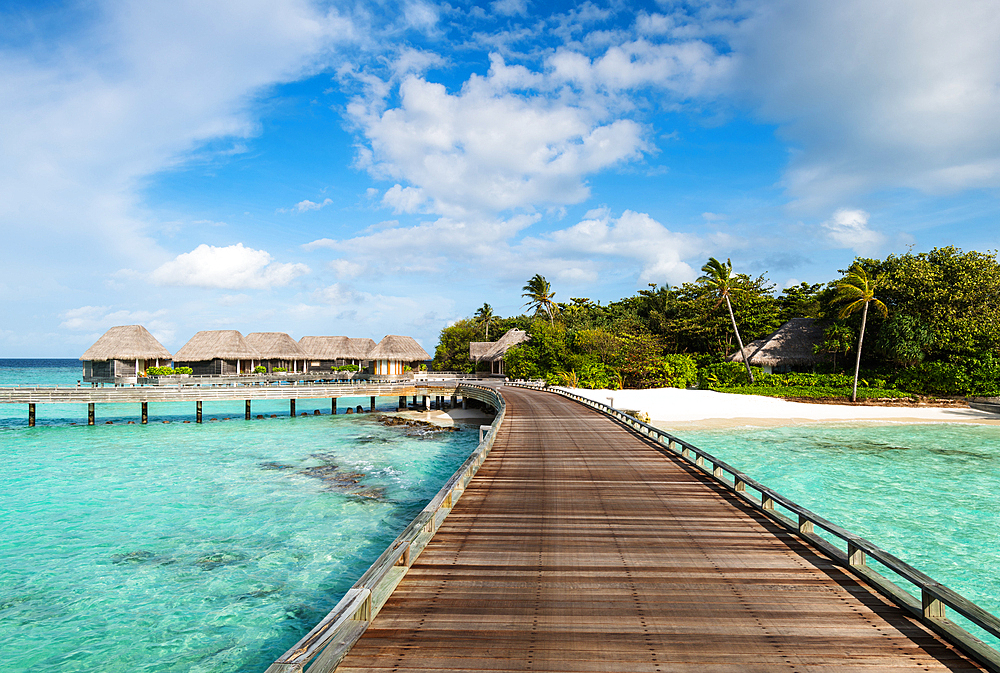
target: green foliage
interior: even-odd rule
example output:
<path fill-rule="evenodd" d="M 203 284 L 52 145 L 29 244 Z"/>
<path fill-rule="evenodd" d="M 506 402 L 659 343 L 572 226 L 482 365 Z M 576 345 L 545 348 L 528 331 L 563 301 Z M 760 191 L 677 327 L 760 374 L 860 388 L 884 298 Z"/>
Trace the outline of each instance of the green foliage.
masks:
<path fill-rule="evenodd" d="M 560 312 L 559 305 L 553 301 L 555 294 L 547 280 L 539 274 L 535 274 L 522 289 L 523 291 L 522 297 L 527 298 L 526 307 L 534 310 L 536 315 L 546 314 L 552 324 L 554 320 L 554 315 Z"/>
<path fill-rule="evenodd" d="M 879 275 L 884 283 L 880 295 L 894 314 L 905 314 L 915 318 L 930 331 L 934 341 L 923 349 L 928 360 L 945 360 L 952 357 L 978 357 L 983 353 L 1000 354 L 1000 266 L 995 253 L 965 252 L 951 246 L 917 254 L 891 255 L 884 260 L 862 259 L 858 262 Z"/>
<path fill-rule="evenodd" d="M 794 318 L 812 318 L 817 319 L 821 317 L 822 309 L 821 293 L 824 286 L 820 284 L 810 284 L 803 282 L 798 285 L 784 288 L 776 301 L 779 311 L 779 319 L 783 323 Z"/>
<path fill-rule="evenodd" d="M 345 364 L 343 365 L 332 365 L 330 369 L 334 372 L 356 372 L 360 371 L 360 367 L 358 365 L 350 364 Z"/>
<path fill-rule="evenodd" d="M 883 322 L 874 341 L 874 349 L 886 359 L 896 364 L 909 367 L 917 364 L 925 359 L 925 351 L 934 341 L 934 336 L 931 330 L 917 317 L 905 314 L 896 314 Z"/>
<path fill-rule="evenodd" d="M 267 373 L 267 370 L 265 366 L 259 365 L 254 368 L 254 373 L 259 374 L 263 374 Z"/>
<path fill-rule="evenodd" d="M 698 374 L 698 383 L 700 388 L 718 389 L 722 387 L 749 385 L 750 381 L 743 363 L 731 362 L 726 361 L 710 364 L 699 369 Z M 760 377 L 761 372 L 758 368 L 754 368 L 756 377 Z"/>
<path fill-rule="evenodd" d="M 965 394 L 971 387 L 971 380 L 964 367 L 958 364 L 942 362 L 924 362 L 917 366 L 908 368 L 899 373 L 896 378 L 896 385 L 905 390 L 916 393 L 926 393 L 942 395 L 952 395 Z"/>
<path fill-rule="evenodd" d="M 275 367 L 271 369 L 273 373 L 283 373 L 288 371 L 286 367 Z"/>
<path fill-rule="evenodd" d="M 462 319 L 453 324 L 442 329 L 433 360 L 433 368 L 438 371 L 455 371 L 469 373 L 475 372 L 475 364 L 470 358 L 469 344 L 473 341 L 486 340 L 481 337 L 479 326 L 473 319 Z M 502 331 L 494 329 L 494 337 Z M 498 321 L 494 318 L 491 322 L 495 326 Z"/>
<path fill-rule="evenodd" d="M 174 368 L 173 372 L 176 374 L 185 375 L 189 375 L 193 374 L 193 369 L 190 367 L 183 366 L 181 367 Z"/>
<path fill-rule="evenodd" d="M 151 367 L 146 367 L 146 376 L 161 376 L 170 375 L 174 374 L 174 369 L 168 366 L 155 366 Z"/>

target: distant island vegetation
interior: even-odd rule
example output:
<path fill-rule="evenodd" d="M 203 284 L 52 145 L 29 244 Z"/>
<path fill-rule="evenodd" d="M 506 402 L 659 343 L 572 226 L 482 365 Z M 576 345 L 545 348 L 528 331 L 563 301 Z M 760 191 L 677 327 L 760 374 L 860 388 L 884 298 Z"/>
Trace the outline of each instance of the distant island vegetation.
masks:
<path fill-rule="evenodd" d="M 435 370 L 475 372 L 478 364 L 470 358 L 470 342 L 495 341 L 511 328 L 526 330 L 531 340 L 510 349 L 504 357 L 506 375 L 515 379 L 543 379 L 550 384 L 589 388 L 701 387 L 722 391 L 800 398 L 844 398 L 881 398 L 925 396 L 1000 396 L 1000 268 L 996 251 L 985 253 L 942 246 L 928 252 L 891 255 L 883 259 L 857 257 L 841 278 L 818 284 L 801 283 L 775 293 L 776 286 L 765 275 L 732 274 L 732 263 L 709 259 L 699 280 L 674 287 L 653 284 L 636 294 L 604 305 L 582 297 L 559 303 L 548 281 L 538 274 L 524 285 L 527 313 L 510 317 L 496 316 L 487 302 L 472 316 L 442 329 L 433 364 Z M 817 338 L 809 346 L 816 360 L 807 367 L 776 367 L 770 372 L 729 359 L 745 344 L 764 339 L 794 318 L 810 318 Z"/>

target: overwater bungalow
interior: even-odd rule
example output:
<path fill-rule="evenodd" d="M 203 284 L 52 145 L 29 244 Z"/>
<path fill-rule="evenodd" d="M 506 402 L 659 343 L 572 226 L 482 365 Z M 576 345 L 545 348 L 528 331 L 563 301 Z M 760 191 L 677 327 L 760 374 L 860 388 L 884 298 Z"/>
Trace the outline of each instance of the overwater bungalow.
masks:
<path fill-rule="evenodd" d="M 175 366 L 186 366 L 192 369 L 194 375 L 235 375 L 252 373 L 255 366 L 261 359 L 260 353 L 250 345 L 237 330 L 217 330 L 215 331 L 201 331 L 194 335 L 174 356 Z"/>
<path fill-rule="evenodd" d="M 812 318 L 794 318 L 783 325 L 775 332 L 764 338 L 746 344 L 745 348 L 750 365 L 760 367 L 766 373 L 785 373 L 793 371 L 810 371 L 819 363 L 828 361 L 829 355 L 814 353 L 814 346 L 823 340 L 823 328 Z M 737 350 L 726 358 L 734 362 L 743 362 L 742 354 Z"/>
<path fill-rule="evenodd" d="M 83 364 L 83 381 L 90 383 L 104 383 L 121 384 L 136 383 L 137 377 L 143 375 L 147 367 L 167 365 L 171 362 L 172 355 L 141 325 L 113 326 L 93 344 L 80 358 Z"/>
<path fill-rule="evenodd" d="M 309 371 L 330 371 L 332 366 L 355 365 L 362 369 L 368 364 L 368 354 L 376 345 L 375 340 L 368 338 L 351 338 L 344 336 L 304 336 L 298 342 L 307 359 Z"/>
<path fill-rule="evenodd" d="M 265 367 L 268 373 L 272 373 L 275 368 L 282 368 L 288 372 L 305 372 L 307 356 L 298 343 L 286 333 L 278 332 L 256 332 L 246 335 L 245 341 L 260 354 L 260 365 Z"/>
<path fill-rule="evenodd" d="M 491 374 L 501 376 L 506 375 L 506 370 L 504 358 L 510 348 L 530 340 L 530 336 L 523 330 L 514 328 L 509 330 L 496 342 L 470 342 L 470 359 L 478 363 L 489 363 Z"/>
<path fill-rule="evenodd" d="M 387 335 L 366 355 L 372 364 L 372 376 L 377 377 L 400 377 L 405 375 L 406 367 L 429 360 L 430 356 L 411 336 Z"/>

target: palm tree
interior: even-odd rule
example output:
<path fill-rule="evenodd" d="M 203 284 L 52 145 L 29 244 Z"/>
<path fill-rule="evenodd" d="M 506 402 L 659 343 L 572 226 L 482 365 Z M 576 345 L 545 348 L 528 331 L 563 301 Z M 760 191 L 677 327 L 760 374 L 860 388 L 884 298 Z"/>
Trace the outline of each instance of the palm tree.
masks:
<path fill-rule="evenodd" d="M 559 312 L 558 305 L 552 300 L 555 294 L 551 289 L 549 282 L 539 274 L 534 275 L 523 288 L 523 292 L 522 296 L 529 299 L 524 306 L 534 309 L 536 314 L 542 312 L 547 313 L 550 318 L 550 324 L 554 324 L 553 315 Z"/>
<path fill-rule="evenodd" d="M 491 307 L 487 302 L 479 309 L 478 309 L 474 317 L 477 323 L 485 327 L 485 337 L 488 342 L 489 339 L 488 334 L 490 325 L 496 318 Z"/>
<path fill-rule="evenodd" d="M 888 310 L 884 303 L 875 297 L 875 291 L 878 286 L 878 279 L 869 277 L 866 271 L 859 264 L 855 263 L 850 268 L 847 274 L 837 285 L 838 294 L 835 298 L 835 302 L 850 302 L 838 313 L 841 319 L 862 308 L 862 317 L 857 350 L 851 401 L 856 402 L 857 386 L 862 346 L 864 335 L 869 304 L 873 305 L 876 311 L 884 317 L 888 315 Z"/>
<path fill-rule="evenodd" d="M 735 285 L 735 279 L 732 275 L 732 264 L 730 259 L 724 264 L 711 256 L 709 260 L 702 268 L 704 275 L 697 280 L 705 284 L 718 294 L 719 298 L 715 305 L 716 309 L 724 300 L 727 306 L 732 325 L 751 384 L 755 382 L 736 323 L 730 299 L 731 296 L 741 293 L 742 289 Z"/>

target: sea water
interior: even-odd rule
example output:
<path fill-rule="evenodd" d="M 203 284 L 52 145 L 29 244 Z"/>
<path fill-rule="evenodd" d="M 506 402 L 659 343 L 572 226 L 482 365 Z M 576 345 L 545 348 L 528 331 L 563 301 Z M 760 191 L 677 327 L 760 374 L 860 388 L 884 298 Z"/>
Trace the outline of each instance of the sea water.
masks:
<path fill-rule="evenodd" d="M 415 436 L 378 424 L 370 415 L 329 415 L 329 400 L 299 400 L 299 411 L 321 410 L 325 415 L 289 419 L 287 401 L 254 403 L 264 420 L 243 421 L 243 403 L 205 403 L 205 424 L 193 424 L 193 403 L 150 404 L 150 425 L 138 425 L 139 405 L 98 405 L 98 426 L 86 427 L 86 405 L 38 405 L 38 427 L 27 428 L 25 405 L 0 405 L 0 662 L 8 671 L 197 672 L 261 671 L 312 628 L 431 498 L 478 444 L 476 430 Z M 0 384 L 76 385 L 80 364 L 72 361 L 42 366 L 0 360 Z M 367 397 L 339 403 L 369 406 Z M 382 399 L 386 409 L 395 407 L 396 399 Z"/>
<path fill-rule="evenodd" d="M 1000 426 L 971 424 L 820 423 L 775 427 L 749 427 L 712 430 L 684 430 L 679 436 L 830 521 L 865 538 L 975 602 L 994 615 L 1000 615 Z M 996 639 L 987 638 L 994 647 L 1000 646 Z"/>

